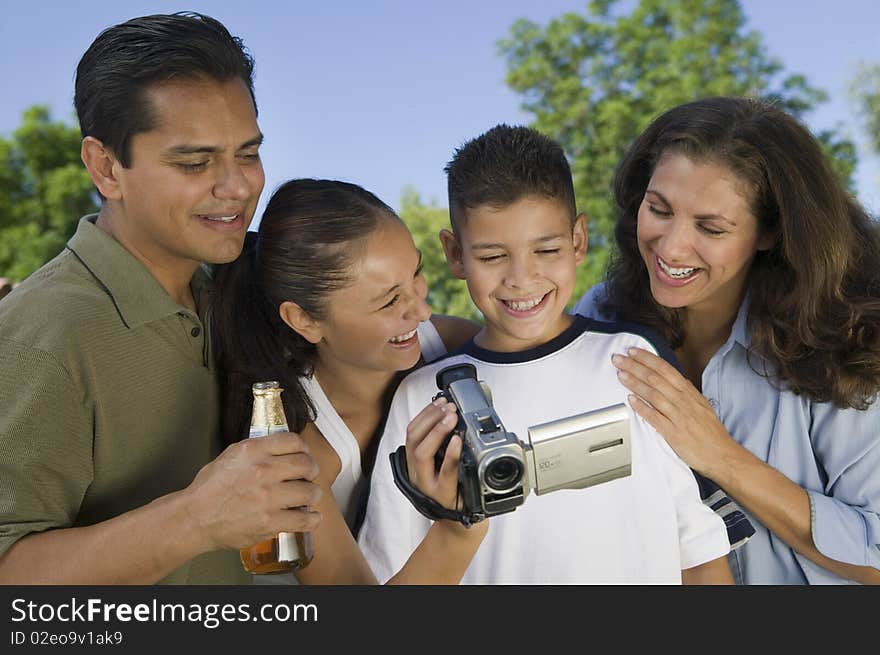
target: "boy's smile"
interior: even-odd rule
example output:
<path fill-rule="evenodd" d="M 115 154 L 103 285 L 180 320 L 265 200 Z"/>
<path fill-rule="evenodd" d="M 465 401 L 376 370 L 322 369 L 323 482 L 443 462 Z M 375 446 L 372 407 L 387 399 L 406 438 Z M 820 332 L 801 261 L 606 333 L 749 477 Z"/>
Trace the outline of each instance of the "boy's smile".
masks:
<path fill-rule="evenodd" d="M 577 265 L 584 259 L 587 241 L 584 216 L 578 216 L 573 229 L 566 204 L 551 198 L 536 196 L 526 196 L 505 207 L 481 206 L 469 210 L 458 231 L 458 240 L 451 232 L 443 231 L 441 237 L 452 274 L 466 280 L 472 299 L 485 318 L 485 327 L 475 338 L 476 344 L 488 349 L 503 352 L 523 351 L 546 343 L 566 329 L 572 320 L 564 310 L 574 288 Z"/>
<path fill-rule="evenodd" d="M 536 297 L 519 299 L 501 299 L 505 309 L 514 316 L 520 317 L 524 317 L 536 314 L 543 310 L 547 305 L 546 301 L 550 296 L 550 291 Z"/>

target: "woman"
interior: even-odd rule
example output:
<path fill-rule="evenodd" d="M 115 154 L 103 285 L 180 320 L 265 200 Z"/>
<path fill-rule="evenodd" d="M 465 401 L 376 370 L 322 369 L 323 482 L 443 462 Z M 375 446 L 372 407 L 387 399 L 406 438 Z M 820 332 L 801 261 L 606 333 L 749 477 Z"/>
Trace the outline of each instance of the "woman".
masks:
<path fill-rule="evenodd" d="M 376 582 L 354 539 L 365 479 L 394 389 L 401 376 L 424 359 L 433 359 L 468 339 L 477 329 L 470 322 L 448 317 L 431 317 L 421 260 L 408 229 L 387 205 L 359 186 L 338 181 L 299 179 L 282 184 L 270 199 L 256 234 L 249 234 L 241 258 L 216 270 L 218 294 L 213 310 L 224 406 L 224 433 L 237 440 L 248 434 L 252 382 L 259 380 L 279 380 L 290 429 L 301 434 L 320 467 L 317 481 L 325 493 L 316 509 L 323 516 L 321 525 L 313 533 L 314 559 L 294 575 L 259 576 L 258 580 L 313 584 L 367 584 Z M 485 534 L 486 526 L 469 529 L 450 521 L 438 521 L 394 582 L 456 584 Z M 439 473 L 413 471 L 426 493 L 450 507 L 455 501 L 460 440 L 455 438 Z M 440 401 L 426 408 L 424 420 L 437 420 L 430 412 L 446 414 L 445 433 L 454 421 L 454 407 Z M 442 436 L 439 428 L 417 443 L 407 443 L 410 454 L 419 446 L 436 449 Z"/>
<path fill-rule="evenodd" d="M 880 406 L 880 240 L 875 226 L 836 179 L 815 138 L 790 116 L 768 104 L 741 98 L 709 98 L 674 108 L 657 118 L 634 143 L 617 169 L 613 186 L 618 215 L 615 254 L 605 283 L 589 291 L 574 309 L 581 314 L 640 322 L 658 330 L 674 348 L 683 373 L 641 349 L 613 357 L 636 412 L 657 429 L 692 468 L 716 482 L 749 513 L 758 532 L 730 558 L 738 582 L 782 584 L 880 582 Z"/>

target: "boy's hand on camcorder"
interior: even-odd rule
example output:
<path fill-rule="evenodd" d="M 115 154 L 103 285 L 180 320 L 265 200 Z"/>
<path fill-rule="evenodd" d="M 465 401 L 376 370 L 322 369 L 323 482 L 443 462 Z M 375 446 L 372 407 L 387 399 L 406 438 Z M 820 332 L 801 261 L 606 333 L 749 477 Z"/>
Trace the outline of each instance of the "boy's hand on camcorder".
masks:
<path fill-rule="evenodd" d="M 435 464 L 435 455 L 457 422 L 457 408 L 444 397 L 439 397 L 427 406 L 408 424 L 406 442 L 406 458 L 410 481 L 416 488 L 448 509 L 455 509 L 458 495 L 458 467 L 462 445 L 461 437 L 453 434 L 447 446 L 439 471 Z"/>

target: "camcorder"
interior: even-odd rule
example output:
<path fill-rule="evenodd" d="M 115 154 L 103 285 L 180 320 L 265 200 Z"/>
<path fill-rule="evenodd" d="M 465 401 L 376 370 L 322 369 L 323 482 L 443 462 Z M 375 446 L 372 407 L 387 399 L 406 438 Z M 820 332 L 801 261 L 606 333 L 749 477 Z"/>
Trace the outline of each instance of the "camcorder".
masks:
<path fill-rule="evenodd" d="M 458 408 L 458 421 L 451 434 L 458 434 L 462 440 L 462 450 L 458 469 L 460 509 L 449 511 L 410 485 L 406 469 L 404 445 L 391 455 L 392 469 L 397 486 L 422 514 L 432 519 L 447 518 L 469 525 L 491 516 L 512 511 L 524 503 L 531 490 L 540 495 L 561 489 L 581 489 L 631 475 L 631 446 L 628 411 L 622 403 L 528 427 L 528 442 L 521 441 L 514 433 L 507 431 L 493 407 L 491 390 L 485 382 L 478 380 L 475 366 L 467 362 L 444 368 L 437 373 L 436 382 L 440 392 L 433 398 L 444 397 Z M 448 439 L 435 458 L 439 469 Z"/>

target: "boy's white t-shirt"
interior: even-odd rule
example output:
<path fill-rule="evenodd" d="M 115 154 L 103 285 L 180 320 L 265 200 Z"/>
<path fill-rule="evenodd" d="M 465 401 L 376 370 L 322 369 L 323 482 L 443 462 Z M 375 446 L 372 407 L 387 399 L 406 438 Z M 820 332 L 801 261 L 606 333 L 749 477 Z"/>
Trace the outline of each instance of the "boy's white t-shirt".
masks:
<path fill-rule="evenodd" d="M 654 429 L 631 411 L 632 475 L 581 490 L 562 490 L 539 496 L 531 492 L 522 505 L 512 512 L 492 517 L 487 535 L 461 581 L 467 584 L 681 584 L 681 570 L 724 556 L 730 549 L 723 520 L 702 503 L 693 473 Z M 416 511 L 394 484 L 388 456 L 405 442 L 406 425 L 438 392 L 434 377 L 440 368 L 465 361 L 476 365 L 478 377 L 492 389 L 493 404 L 505 428 L 526 440 L 527 427 L 626 401 L 628 392 L 618 380 L 610 357 L 634 345 L 656 352 L 650 342 L 635 332 L 576 316 L 571 327 L 553 341 L 533 350 L 516 353 L 497 353 L 485 350 L 470 342 L 460 353 L 410 373 L 397 390 L 376 459 L 365 520 L 358 542 L 379 581 L 383 583 L 400 569 L 424 537 L 431 522 Z"/>

